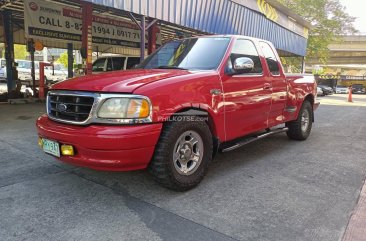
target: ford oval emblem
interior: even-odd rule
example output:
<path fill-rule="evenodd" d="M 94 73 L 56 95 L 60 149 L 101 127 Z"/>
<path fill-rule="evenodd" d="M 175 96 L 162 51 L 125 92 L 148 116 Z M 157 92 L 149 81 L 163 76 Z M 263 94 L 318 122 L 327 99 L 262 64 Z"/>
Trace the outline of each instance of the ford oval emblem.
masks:
<path fill-rule="evenodd" d="M 67 106 L 68 105 L 61 103 L 57 105 L 57 109 L 61 112 L 63 112 L 67 110 Z"/>

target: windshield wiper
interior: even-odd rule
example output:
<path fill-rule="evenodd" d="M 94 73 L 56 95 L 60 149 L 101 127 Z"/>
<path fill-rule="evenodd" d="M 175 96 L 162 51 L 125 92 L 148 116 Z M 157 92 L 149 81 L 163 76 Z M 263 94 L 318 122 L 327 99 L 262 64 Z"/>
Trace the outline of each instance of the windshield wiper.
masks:
<path fill-rule="evenodd" d="M 187 70 L 187 69 L 175 66 L 169 66 L 161 65 L 163 66 L 158 66 L 157 69 L 176 69 L 183 70 Z"/>

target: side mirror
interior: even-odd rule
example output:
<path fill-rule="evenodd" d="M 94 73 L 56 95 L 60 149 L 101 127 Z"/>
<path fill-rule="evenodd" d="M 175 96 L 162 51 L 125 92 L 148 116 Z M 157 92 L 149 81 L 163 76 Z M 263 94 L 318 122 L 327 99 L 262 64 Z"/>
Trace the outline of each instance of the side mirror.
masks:
<path fill-rule="evenodd" d="M 240 57 L 236 59 L 235 60 L 233 65 L 233 69 L 235 72 L 235 74 L 249 73 L 250 72 L 254 69 L 254 63 L 252 59 L 245 57 Z"/>

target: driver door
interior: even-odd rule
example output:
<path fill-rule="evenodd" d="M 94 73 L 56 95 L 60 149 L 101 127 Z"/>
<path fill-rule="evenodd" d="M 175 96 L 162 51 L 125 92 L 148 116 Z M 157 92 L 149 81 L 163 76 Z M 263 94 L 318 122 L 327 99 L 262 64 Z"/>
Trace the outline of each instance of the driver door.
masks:
<path fill-rule="evenodd" d="M 271 84 L 271 80 L 265 76 L 260 58 L 256 47 L 252 41 L 247 39 L 237 39 L 234 44 L 228 63 L 228 67 L 231 68 L 236 58 L 245 57 L 252 59 L 254 63 L 254 69 L 248 73 L 229 75 L 224 75 L 222 79 L 225 105 L 225 118 L 226 140 L 231 140 L 267 128 L 269 114 L 271 107 L 271 97 L 272 91 Z"/>

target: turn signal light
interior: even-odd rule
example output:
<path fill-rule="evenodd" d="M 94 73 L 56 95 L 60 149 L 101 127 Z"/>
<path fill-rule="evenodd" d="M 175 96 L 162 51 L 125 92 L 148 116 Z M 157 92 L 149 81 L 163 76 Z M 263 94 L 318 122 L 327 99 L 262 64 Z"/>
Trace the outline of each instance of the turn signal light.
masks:
<path fill-rule="evenodd" d="M 140 109 L 140 113 L 139 117 L 141 118 L 145 118 L 149 116 L 150 112 L 150 106 L 148 102 L 146 101 L 148 100 L 142 100 L 141 106 Z"/>
<path fill-rule="evenodd" d="M 38 144 L 40 148 L 43 148 L 43 142 L 42 138 L 39 137 L 38 140 Z"/>
<path fill-rule="evenodd" d="M 73 156 L 74 154 L 74 150 L 73 146 L 69 145 L 61 145 L 61 154 L 65 156 Z"/>

